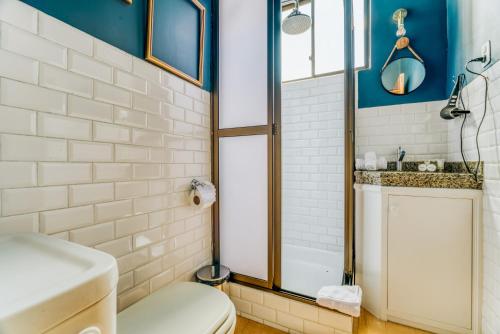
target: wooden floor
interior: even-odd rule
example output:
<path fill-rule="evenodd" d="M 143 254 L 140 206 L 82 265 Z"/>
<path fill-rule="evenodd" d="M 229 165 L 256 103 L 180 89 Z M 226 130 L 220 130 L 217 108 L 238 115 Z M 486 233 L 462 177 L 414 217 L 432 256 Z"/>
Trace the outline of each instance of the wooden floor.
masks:
<path fill-rule="evenodd" d="M 362 309 L 362 313 L 359 322 L 358 334 L 425 334 L 430 332 L 424 331 L 394 323 L 390 322 L 381 321 L 376 318 L 368 312 Z"/>
<path fill-rule="evenodd" d="M 429 332 L 424 331 L 389 322 L 380 321 L 366 311 L 363 311 L 359 323 L 358 334 L 424 334 Z M 280 334 L 286 333 L 251 320 L 238 316 L 235 334 Z"/>
<path fill-rule="evenodd" d="M 281 334 L 286 332 L 284 332 L 276 329 L 259 323 L 237 315 L 237 322 L 235 332 L 234 334 Z"/>

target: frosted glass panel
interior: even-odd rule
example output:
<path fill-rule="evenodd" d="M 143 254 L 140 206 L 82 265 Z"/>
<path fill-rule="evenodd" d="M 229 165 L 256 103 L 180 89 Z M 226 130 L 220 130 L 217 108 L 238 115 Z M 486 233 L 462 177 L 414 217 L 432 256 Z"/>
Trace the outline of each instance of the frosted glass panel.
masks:
<path fill-rule="evenodd" d="M 220 241 L 221 263 L 228 266 L 233 272 L 264 280 L 268 280 L 268 176 L 267 135 L 255 135 L 254 136 L 228 137 L 219 139 L 219 160 L 220 222 Z"/>
<path fill-rule="evenodd" d="M 220 83 L 219 92 L 219 129 L 263 125 L 267 125 L 267 78 L 267 0 L 254 0 L 250 1 L 232 0 L 219 0 L 219 36 L 220 40 L 219 59 L 219 77 Z"/>

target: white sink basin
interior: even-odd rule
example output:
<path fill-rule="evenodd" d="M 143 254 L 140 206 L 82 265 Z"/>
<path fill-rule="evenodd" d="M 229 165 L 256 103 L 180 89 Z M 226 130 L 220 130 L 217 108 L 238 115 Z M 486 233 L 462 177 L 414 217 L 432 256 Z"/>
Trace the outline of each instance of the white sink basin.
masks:
<path fill-rule="evenodd" d="M 34 333 L 45 332 L 99 301 L 108 295 L 115 289 L 118 278 L 117 268 L 115 259 L 107 254 L 87 247 L 39 234 L 15 234 L 0 237 L 0 333 Z"/>

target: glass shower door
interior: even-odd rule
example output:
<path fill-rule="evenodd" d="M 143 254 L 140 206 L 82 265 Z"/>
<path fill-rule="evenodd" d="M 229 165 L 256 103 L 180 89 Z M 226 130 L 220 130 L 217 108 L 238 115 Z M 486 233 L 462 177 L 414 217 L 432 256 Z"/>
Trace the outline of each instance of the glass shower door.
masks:
<path fill-rule="evenodd" d="M 282 119 L 282 259 L 282 289 L 314 297 L 321 286 L 341 284 L 344 265 L 343 249 L 344 245 L 344 125 L 343 74 L 305 81 L 284 83 L 282 87 L 283 96 Z"/>
<path fill-rule="evenodd" d="M 281 32 L 282 57 L 282 71 L 280 128 L 281 210 L 280 288 L 290 292 L 314 298 L 322 286 L 343 284 L 345 264 L 344 242 L 346 230 L 345 223 L 346 173 L 351 173 L 347 157 L 353 153 L 349 150 L 346 155 L 346 138 L 353 138 L 352 133 L 345 128 L 348 105 L 345 99 L 352 99 L 352 92 L 348 94 L 345 90 L 346 85 L 345 76 L 353 74 L 353 54 L 349 61 L 349 71 L 345 71 L 346 65 L 344 52 L 344 10 L 342 1 L 311 0 L 300 2 L 299 11 L 312 16 L 313 26 L 300 37 Z M 282 20 L 286 20 L 290 8 L 285 5 L 282 9 Z M 311 55 L 305 65 L 303 58 L 304 48 Z M 364 9 L 364 1 L 354 1 Z M 345 48 L 351 52 L 350 44 L 345 44 Z M 299 71 L 296 66 L 308 66 Z"/>

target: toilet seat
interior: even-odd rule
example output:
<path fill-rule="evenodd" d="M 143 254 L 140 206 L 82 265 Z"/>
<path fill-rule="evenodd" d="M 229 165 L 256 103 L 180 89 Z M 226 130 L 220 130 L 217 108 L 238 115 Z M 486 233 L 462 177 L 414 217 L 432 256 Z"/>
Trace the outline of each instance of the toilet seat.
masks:
<path fill-rule="evenodd" d="M 235 329 L 236 323 L 236 311 L 234 305 L 231 305 L 231 311 L 226 320 L 215 333 L 216 334 L 233 334 Z"/>
<path fill-rule="evenodd" d="M 236 312 L 233 304 L 224 293 L 214 288 L 197 283 L 187 282 L 182 282 L 165 287 L 157 291 L 121 312 L 117 315 L 117 334 L 167 334 L 171 333 L 194 334 L 228 334 L 233 333 L 236 322 Z"/>

